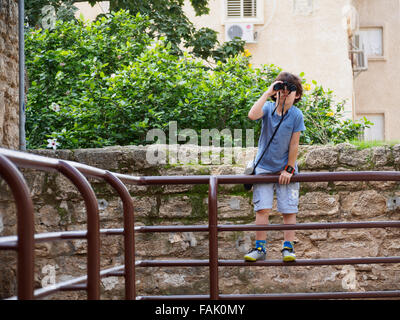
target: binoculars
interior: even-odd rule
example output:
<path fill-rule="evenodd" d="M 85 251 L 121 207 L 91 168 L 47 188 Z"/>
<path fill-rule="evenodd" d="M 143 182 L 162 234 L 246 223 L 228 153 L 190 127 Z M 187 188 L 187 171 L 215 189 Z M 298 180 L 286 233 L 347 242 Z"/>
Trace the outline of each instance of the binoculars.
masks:
<path fill-rule="evenodd" d="M 288 88 L 286 89 L 290 92 L 298 90 L 297 89 L 295 84 L 285 81 L 275 84 L 273 88 L 275 91 L 282 90 L 285 88 Z"/>

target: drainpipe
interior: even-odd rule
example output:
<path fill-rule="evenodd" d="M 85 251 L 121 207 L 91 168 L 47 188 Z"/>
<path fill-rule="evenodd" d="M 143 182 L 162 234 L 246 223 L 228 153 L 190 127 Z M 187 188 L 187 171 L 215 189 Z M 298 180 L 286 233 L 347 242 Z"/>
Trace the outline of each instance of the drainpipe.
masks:
<path fill-rule="evenodd" d="M 21 151 L 25 151 L 26 149 L 25 122 L 25 86 L 24 69 L 25 65 L 24 44 L 24 0 L 18 0 L 18 17 L 19 39 L 19 147 Z"/>

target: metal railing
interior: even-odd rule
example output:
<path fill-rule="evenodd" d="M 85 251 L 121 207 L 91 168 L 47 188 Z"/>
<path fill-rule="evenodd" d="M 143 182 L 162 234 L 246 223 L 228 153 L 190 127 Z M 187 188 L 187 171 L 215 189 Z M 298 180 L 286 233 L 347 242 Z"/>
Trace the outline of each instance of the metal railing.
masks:
<path fill-rule="evenodd" d="M 218 233 L 228 231 L 285 230 L 345 229 L 364 228 L 400 228 L 400 221 L 377 221 L 326 223 L 306 223 L 291 225 L 278 224 L 262 225 L 218 225 L 217 202 L 218 184 L 232 184 L 278 182 L 278 175 L 258 176 L 235 175 L 205 176 L 133 176 L 110 172 L 76 162 L 61 160 L 0 148 L 0 175 L 10 187 L 16 203 L 17 217 L 17 236 L 0 237 L 0 250 L 17 250 L 17 295 L 9 299 L 32 299 L 44 297 L 59 291 L 86 290 L 88 299 L 100 299 L 100 278 L 111 276 L 125 276 L 125 298 L 145 300 L 158 299 L 183 299 L 187 300 L 204 299 L 340 299 L 350 298 L 400 297 L 400 290 L 359 292 L 335 292 L 268 294 L 220 294 L 218 268 L 225 266 L 307 266 L 400 263 L 400 256 L 388 257 L 341 258 L 327 259 L 299 259 L 295 262 L 287 263 L 275 260 L 248 262 L 241 260 L 218 260 Z M 189 184 L 209 184 L 208 203 L 208 225 L 174 226 L 134 226 L 134 208 L 132 198 L 124 184 L 145 185 Z M 78 189 L 84 200 L 87 213 L 87 230 L 57 232 L 34 234 L 34 209 L 27 184 L 17 167 L 59 172 L 68 178 Z M 73 279 L 43 288 L 34 290 L 34 244 L 40 242 L 76 239 L 87 239 L 87 274 Z M 210 295 L 136 296 L 135 281 L 135 267 L 178 267 L 200 266 L 209 268 Z M 134 232 L 187 232 L 209 232 L 209 260 L 147 260 L 135 261 L 135 247 Z M 122 199 L 124 227 L 115 229 L 99 229 L 99 211 L 96 197 L 87 178 L 101 179 L 110 184 Z M 301 173 L 292 177 L 292 182 L 361 181 L 400 181 L 400 172 L 390 171 L 364 171 L 362 172 L 339 172 Z M 125 264 L 100 271 L 100 235 L 123 235 Z"/>

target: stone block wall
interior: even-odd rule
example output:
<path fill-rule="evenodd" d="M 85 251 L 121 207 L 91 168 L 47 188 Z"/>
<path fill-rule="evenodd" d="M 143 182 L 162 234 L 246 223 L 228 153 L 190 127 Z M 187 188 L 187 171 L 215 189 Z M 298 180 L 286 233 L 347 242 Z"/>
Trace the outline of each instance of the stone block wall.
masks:
<path fill-rule="evenodd" d="M 1 0 L 0 3 L 0 146 L 17 150 L 19 146 L 19 99 L 18 86 L 19 82 L 18 77 L 19 68 L 18 63 L 18 4 L 17 0 Z"/>
<path fill-rule="evenodd" d="M 400 290 L 400 264 L 376 264 L 371 265 L 299 267 L 219 267 L 221 293 L 261 293 L 390 290 Z M 312 183 L 301 183 L 298 223 L 396 220 L 400 220 L 400 191 L 398 182 L 316 182 Z M 127 146 L 98 149 L 70 150 L 34 150 L 38 154 L 75 161 L 116 172 L 135 175 L 210 175 L 241 174 L 247 159 L 241 152 L 233 165 L 212 163 L 190 164 L 149 164 L 146 160 L 146 147 Z M 393 256 L 400 256 L 400 230 L 392 228 L 379 229 L 296 230 L 296 252 L 299 259 Z M 128 185 L 135 207 L 136 225 L 208 224 L 207 202 L 208 185 L 137 186 Z M 22 169 L 31 189 L 35 207 L 35 228 L 37 233 L 64 230 L 81 230 L 86 228 L 86 216 L 84 204 L 74 186 L 65 178 L 59 174 Z M 335 146 L 300 146 L 299 165 L 301 172 L 379 170 L 400 170 L 400 145 L 377 147 L 361 150 L 349 144 L 342 144 Z M 51 283 L 51 275 L 58 282 L 86 273 L 86 245 L 84 240 L 36 244 L 35 283 L 36 287 Z M 207 294 L 209 287 L 208 268 L 204 267 L 164 268 L 137 268 L 137 295 L 180 294 Z M 136 233 L 136 259 L 208 259 L 208 233 L 187 232 L 183 233 L 158 233 L 152 234 Z M 218 223 L 223 224 L 253 224 L 255 216 L 252 205 L 252 194 L 244 191 L 241 185 L 220 185 L 218 195 Z M 122 204 L 111 187 L 101 181 L 90 179 L 99 202 L 101 228 L 122 228 Z M 219 259 L 240 259 L 253 246 L 254 232 L 219 232 Z M 0 236 L 16 234 L 16 220 L 15 209 L 10 192 L 4 181 L 0 181 Z M 123 264 L 123 236 L 101 236 L 101 269 Z M 15 253 L 0 251 L 0 297 L 15 295 Z M 112 277 L 102 279 L 102 299 L 122 299 L 124 293 L 123 278 Z M 268 259 L 281 259 L 282 231 L 269 231 L 268 236 Z M 85 292 L 67 292 L 54 295 L 50 299 L 85 299 Z M 270 217 L 270 223 L 282 223 L 282 218 L 275 208 Z"/>

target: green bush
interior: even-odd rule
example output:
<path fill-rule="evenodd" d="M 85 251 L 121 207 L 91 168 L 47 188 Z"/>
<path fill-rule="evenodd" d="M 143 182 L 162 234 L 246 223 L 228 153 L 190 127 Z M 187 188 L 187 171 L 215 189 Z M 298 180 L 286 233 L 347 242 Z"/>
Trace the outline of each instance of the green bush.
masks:
<path fill-rule="evenodd" d="M 30 84 L 27 100 L 26 130 L 28 148 L 42 148 L 47 146 L 47 139 L 56 138 L 61 148 L 81 148 L 136 144 L 146 144 L 146 133 L 153 128 L 163 129 L 168 134 L 169 121 L 177 121 L 178 129 L 192 128 L 200 135 L 200 129 L 256 129 L 256 139 L 259 132 L 259 125 L 246 117 L 252 105 L 269 86 L 281 70 L 273 65 L 251 68 L 249 58 L 242 54 L 228 59 L 224 62 L 219 61 L 213 66 L 186 53 L 182 56 L 172 55 L 171 44 L 162 39 L 155 41 L 148 36 L 146 31 L 150 23 L 149 19 L 140 15 L 132 16 L 127 12 L 120 11 L 93 23 L 85 24 L 81 21 L 64 22 L 58 21 L 53 30 L 31 30 L 26 36 L 26 60 Z M 367 123 L 356 124 L 348 120 L 342 120 L 343 103 L 334 103 L 331 92 L 325 92 L 322 87 L 317 86 L 307 93 L 298 106 L 303 110 L 307 129 L 301 138 L 303 143 L 316 143 L 339 142 L 354 139 Z"/>
<path fill-rule="evenodd" d="M 26 36 L 26 62 L 30 86 L 27 97 L 27 143 L 30 148 L 45 147 L 45 137 L 58 137 L 63 148 L 86 147 L 99 147 L 112 144 L 105 134 L 111 121 L 110 117 L 114 112 L 115 105 L 107 91 L 109 79 L 115 71 L 128 64 L 145 51 L 152 41 L 145 32 L 149 24 L 149 20 L 139 15 L 133 17 L 125 12 L 119 12 L 108 18 L 104 17 L 97 22 L 85 25 L 83 21 L 57 22 L 55 27 L 52 31 L 39 29 L 28 32 Z M 59 106 L 59 111 L 50 110 L 52 105 Z"/>
<path fill-rule="evenodd" d="M 335 144 L 347 141 L 358 139 L 364 129 L 372 124 L 364 117 L 361 122 L 354 122 L 350 119 L 346 119 L 344 115 L 344 109 L 345 101 L 335 102 L 332 90 L 325 91 L 323 87 L 318 85 L 316 81 L 313 81 L 314 89 L 308 93 L 304 94 L 302 99 L 297 105 L 303 112 L 306 129 L 305 134 L 302 134 L 300 142 L 304 144 L 324 144 L 333 143 Z M 307 83 L 304 87 L 311 87 Z"/>

